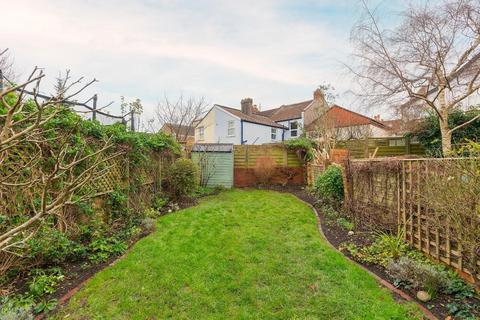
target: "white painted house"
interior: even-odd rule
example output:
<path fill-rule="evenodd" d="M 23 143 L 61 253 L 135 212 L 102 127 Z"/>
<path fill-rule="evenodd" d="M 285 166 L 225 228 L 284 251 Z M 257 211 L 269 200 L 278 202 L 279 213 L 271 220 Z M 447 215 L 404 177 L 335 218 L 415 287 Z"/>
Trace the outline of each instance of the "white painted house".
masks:
<path fill-rule="evenodd" d="M 321 90 L 317 89 L 314 93 L 314 99 L 298 103 L 287 105 L 283 105 L 277 108 L 264 111 L 259 111 L 254 107 L 252 98 L 246 98 L 241 101 L 241 110 L 216 104 L 196 126 L 195 135 L 195 141 L 198 143 L 222 143 L 245 144 L 260 144 L 281 142 L 290 139 L 297 138 L 303 133 L 305 125 L 311 122 L 324 112 L 326 107 L 326 103 Z"/>
<path fill-rule="evenodd" d="M 206 115 L 197 125 L 195 132 L 195 139 L 196 143 L 221 143 L 244 144 L 260 144 L 280 142 L 283 141 L 284 133 L 287 128 L 267 117 L 253 113 L 253 102 L 251 98 L 242 99 L 242 110 L 240 110 L 216 104 L 209 111 Z"/>

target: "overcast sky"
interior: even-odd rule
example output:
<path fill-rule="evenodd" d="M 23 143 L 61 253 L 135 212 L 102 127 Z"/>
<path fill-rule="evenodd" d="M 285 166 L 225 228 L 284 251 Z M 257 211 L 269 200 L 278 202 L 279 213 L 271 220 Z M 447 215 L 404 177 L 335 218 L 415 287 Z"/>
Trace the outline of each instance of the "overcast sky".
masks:
<path fill-rule="evenodd" d="M 283 0 L 202 1 L 146 0 L 140 1 L 96 0 L 18 0 L 12 1 L 0 0 L 0 9 L 2 13 L 0 33 L 0 48 L 9 48 L 17 73 L 25 76 L 35 64 L 44 68 L 48 77 L 43 90 L 51 93 L 54 80 L 62 70 L 71 69 L 75 76 L 95 77 L 101 81 L 88 90 L 88 94 L 98 93 L 101 102 L 116 101 L 111 113 L 118 111 L 119 97 L 141 98 L 145 109 L 144 119 L 151 117 L 157 102 L 164 94 L 174 98 L 182 92 L 187 95 L 204 96 L 210 104 L 216 103 L 238 107 L 242 98 L 251 96 L 264 110 L 281 105 L 310 99 L 315 88 L 321 83 L 331 83 L 340 95 L 338 102 L 348 108 L 350 103 L 348 90 L 353 86 L 341 63 L 348 62 L 351 51 L 349 40 L 350 29 L 360 15 L 361 6 L 359 0 L 319 0 L 315 1 Z M 389 0 L 382 2 L 382 11 L 393 14 L 402 8 L 404 1 Z M 364 111 L 373 114 L 372 110 Z"/>

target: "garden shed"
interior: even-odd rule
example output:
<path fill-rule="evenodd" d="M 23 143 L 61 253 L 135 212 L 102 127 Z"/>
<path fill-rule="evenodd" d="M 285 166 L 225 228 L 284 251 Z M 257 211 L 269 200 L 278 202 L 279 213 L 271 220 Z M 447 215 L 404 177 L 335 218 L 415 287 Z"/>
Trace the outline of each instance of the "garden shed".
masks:
<path fill-rule="evenodd" d="M 192 161 L 198 165 L 200 169 L 200 182 L 202 186 L 214 187 L 215 186 L 222 186 L 230 189 L 233 185 L 233 144 L 195 144 L 192 149 L 191 154 Z"/>

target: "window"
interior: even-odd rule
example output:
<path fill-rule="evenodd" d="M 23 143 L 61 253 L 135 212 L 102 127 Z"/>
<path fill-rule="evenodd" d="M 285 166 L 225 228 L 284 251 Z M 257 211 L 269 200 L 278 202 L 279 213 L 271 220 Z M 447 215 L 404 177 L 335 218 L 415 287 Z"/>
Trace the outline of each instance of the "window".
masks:
<path fill-rule="evenodd" d="M 198 130 L 198 134 L 199 140 L 204 140 L 204 127 L 202 126 L 203 127 L 199 127 Z"/>
<path fill-rule="evenodd" d="M 276 140 L 277 138 L 277 129 L 275 128 L 271 128 L 271 140 Z"/>
<path fill-rule="evenodd" d="M 389 145 L 390 147 L 399 146 L 405 146 L 406 144 L 406 143 L 405 139 L 390 139 L 389 141 Z"/>
<path fill-rule="evenodd" d="M 232 121 L 228 121 L 228 133 L 227 133 L 229 137 L 235 136 L 235 121 L 231 120 Z"/>
<path fill-rule="evenodd" d="M 292 121 L 294 122 L 290 122 L 290 136 L 293 137 L 297 137 L 298 135 L 298 122 L 296 121 Z"/>

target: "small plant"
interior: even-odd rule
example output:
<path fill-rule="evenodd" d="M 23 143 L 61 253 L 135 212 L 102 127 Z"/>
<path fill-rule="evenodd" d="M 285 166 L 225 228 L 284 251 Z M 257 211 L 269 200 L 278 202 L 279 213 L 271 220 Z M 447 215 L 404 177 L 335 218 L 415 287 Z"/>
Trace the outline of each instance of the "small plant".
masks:
<path fill-rule="evenodd" d="M 52 268 L 50 269 L 34 269 L 31 271 L 32 279 L 28 282 L 29 291 L 28 295 L 36 299 L 54 293 L 58 284 L 65 278 L 60 268 Z"/>
<path fill-rule="evenodd" d="M 32 312 L 32 307 L 31 303 L 34 302 L 27 303 L 24 301 L 20 301 L 17 299 L 13 299 L 10 297 L 6 296 L 0 298 L 0 319 L 5 320 L 33 320 L 34 316 Z"/>
<path fill-rule="evenodd" d="M 189 159 L 182 158 L 177 160 L 166 170 L 165 180 L 166 189 L 170 196 L 172 198 L 176 200 L 180 198 L 188 195 L 194 191 L 197 187 L 199 183 L 198 169 L 196 165 Z"/>
<path fill-rule="evenodd" d="M 34 313 L 37 314 L 38 314 L 42 312 L 48 312 L 54 310 L 57 305 L 58 302 L 57 299 L 46 300 L 44 299 L 37 303 L 33 309 Z"/>
<path fill-rule="evenodd" d="M 330 165 L 317 179 L 315 183 L 315 191 L 318 196 L 328 201 L 343 201 L 344 193 L 342 171 L 341 167 L 334 165 Z"/>
<path fill-rule="evenodd" d="M 430 295 L 434 296 L 449 286 L 450 280 L 448 272 L 438 266 L 426 262 L 414 260 L 408 257 L 402 257 L 396 261 L 391 261 L 387 267 L 387 272 L 398 281 L 402 281 L 404 283 L 411 284 L 413 288 L 426 290 Z"/>
<path fill-rule="evenodd" d="M 167 205 L 168 201 L 169 200 L 159 196 L 156 196 L 152 202 L 152 208 L 153 208 L 158 211 L 159 211 Z"/>
<path fill-rule="evenodd" d="M 398 234 L 397 236 L 381 233 L 371 245 L 359 249 L 354 252 L 350 252 L 355 258 L 365 263 L 378 264 L 385 267 L 393 260 L 397 259 L 410 253 L 410 250 L 408 246 Z"/>
<path fill-rule="evenodd" d="M 465 283 L 462 279 L 458 278 L 458 276 L 454 275 L 451 276 L 452 279 L 446 288 L 445 288 L 444 292 L 450 295 L 453 295 L 455 299 L 460 300 L 466 299 L 467 298 L 471 298 L 475 296 L 475 290 L 472 286 Z"/>
<path fill-rule="evenodd" d="M 126 243 L 114 237 L 108 238 L 99 238 L 92 241 L 89 248 L 92 254 L 88 256 L 90 260 L 95 263 L 105 262 L 110 257 L 115 255 L 119 255 L 125 252 L 128 247 Z"/>
<path fill-rule="evenodd" d="M 156 229 L 156 220 L 152 218 L 148 218 L 143 219 L 141 223 L 141 226 L 144 231 L 148 233 L 151 233 L 155 231 Z"/>
<path fill-rule="evenodd" d="M 456 318 L 454 319 L 473 320 L 479 319 L 474 316 L 472 312 L 475 308 L 476 307 L 471 304 L 458 302 L 454 302 L 447 304 L 448 312 Z"/>
<path fill-rule="evenodd" d="M 348 231 L 352 231 L 354 228 L 354 224 L 346 219 L 347 218 L 341 217 L 336 220 L 337 225 L 338 225 L 342 228 Z"/>

